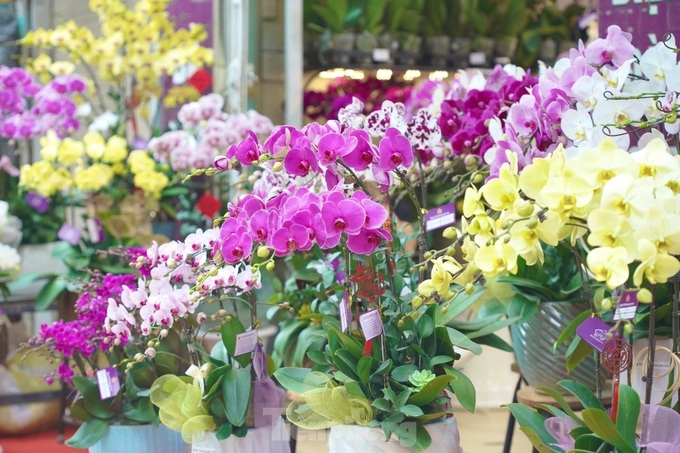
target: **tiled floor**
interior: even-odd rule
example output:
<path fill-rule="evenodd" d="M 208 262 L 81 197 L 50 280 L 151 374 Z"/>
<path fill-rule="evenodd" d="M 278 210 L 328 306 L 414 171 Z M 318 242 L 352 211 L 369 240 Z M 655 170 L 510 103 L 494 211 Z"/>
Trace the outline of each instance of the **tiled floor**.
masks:
<path fill-rule="evenodd" d="M 464 453 L 502 453 L 508 419 L 508 410 L 502 409 L 479 409 L 473 415 L 464 410 L 457 412 L 456 417 L 461 438 L 461 446 Z M 327 431 L 311 431 L 301 430 L 298 434 L 298 442 L 297 453 L 327 453 Z M 511 453 L 531 453 L 531 444 L 516 426 L 513 438 Z"/>

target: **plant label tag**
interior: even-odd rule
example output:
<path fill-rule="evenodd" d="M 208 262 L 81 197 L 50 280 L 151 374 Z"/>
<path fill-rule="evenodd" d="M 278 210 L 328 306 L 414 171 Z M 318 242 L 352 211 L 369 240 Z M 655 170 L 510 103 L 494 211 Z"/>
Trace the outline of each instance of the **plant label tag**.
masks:
<path fill-rule="evenodd" d="M 120 389 L 120 384 L 116 368 L 112 366 L 104 369 L 101 369 L 96 372 L 96 376 L 101 400 L 109 399 L 117 395 Z"/>
<path fill-rule="evenodd" d="M 607 335 L 610 330 L 610 326 L 598 318 L 591 316 L 578 326 L 576 330 L 577 335 L 598 351 L 602 352 L 606 341 L 607 341 Z"/>
<path fill-rule="evenodd" d="M 486 54 L 483 52 L 471 52 L 469 55 L 469 61 L 470 65 L 475 66 L 482 66 L 486 64 Z"/>
<path fill-rule="evenodd" d="M 624 291 L 619 301 L 618 305 L 616 309 L 613 317 L 613 321 L 628 320 L 634 319 L 638 305 L 637 290 L 630 290 L 628 291 Z"/>
<path fill-rule="evenodd" d="M 215 453 L 217 452 L 216 448 L 212 447 L 208 447 L 197 445 L 192 445 L 192 448 L 191 453 Z"/>
<path fill-rule="evenodd" d="M 97 218 L 88 218 L 86 221 L 86 226 L 88 234 L 90 240 L 93 244 L 97 244 L 103 242 L 105 238 L 103 229 L 101 221 Z"/>
<path fill-rule="evenodd" d="M 341 327 L 342 332 L 346 332 L 349 328 L 352 318 L 348 292 L 346 291 L 343 296 L 342 300 L 340 302 L 339 307 L 339 311 Z"/>
<path fill-rule="evenodd" d="M 366 341 L 372 340 L 372 339 L 380 336 L 383 332 L 383 325 L 379 311 L 376 309 L 363 314 L 359 318 L 359 322 L 363 331 L 364 336 Z"/>
<path fill-rule="evenodd" d="M 444 227 L 454 224 L 456 219 L 456 209 L 454 203 L 447 203 L 447 204 L 428 210 L 427 214 L 425 214 L 425 229 L 427 232 Z"/>
<path fill-rule="evenodd" d="M 390 53 L 389 49 L 385 48 L 374 48 L 372 54 L 372 58 L 374 62 L 388 62 L 390 59 Z"/>
<path fill-rule="evenodd" d="M 238 356 L 246 354 L 253 352 L 256 348 L 258 343 L 258 339 L 257 330 L 253 329 L 254 330 L 247 331 L 237 335 L 236 338 L 236 342 L 234 356 Z"/>

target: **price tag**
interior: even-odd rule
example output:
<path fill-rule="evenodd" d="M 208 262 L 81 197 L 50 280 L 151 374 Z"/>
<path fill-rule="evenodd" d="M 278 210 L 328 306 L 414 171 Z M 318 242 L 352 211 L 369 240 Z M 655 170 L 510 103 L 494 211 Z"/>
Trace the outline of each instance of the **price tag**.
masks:
<path fill-rule="evenodd" d="M 207 447 L 196 445 L 192 445 L 192 449 L 191 452 L 194 453 L 215 453 L 217 452 L 216 448 L 212 447 Z"/>
<path fill-rule="evenodd" d="M 601 352 L 603 351 L 604 345 L 607 340 L 607 335 L 610 330 L 610 326 L 598 318 L 591 316 L 578 326 L 576 330 L 577 335 L 597 350 Z"/>
<path fill-rule="evenodd" d="M 638 305 L 637 290 L 630 290 L 624 292 L 621 297 L 618 304 L 613 317 L 614 321 L 626 320 L 630 320 L 634 319 Z"/>
<path fill-rule="evenodd" d="M 430 231 L 451 225 L 455 223 L 456 215 L 455 203 L 449 203 L 429 210 L 425 216 L 425 230 L 429 232 Z"/>
<path fill-rule="evenodd" d="M 365 340 L 368 341 L 372 339 L 380 336 L 383 332 L 383 326 L 380 313 L 377 309 L 363 314 L 359 318 L 359 322 L 361 326 Z"/>
<path fill-rule="evenodd" d="M 471 52 L 469 55 L 469 61 L 470 65 L 475 66 L 482 66 L 486 65 L 486 54 L 483 52 Z"/>
<path fill-rule="evenodd" d="M 374 48 L 372 54 L 372 58 L 374 62 L 388 62 L 390 59 L 390 53 L 389 49 L 385 48 Z"/>
<path fill-rule="evenodd" d="M 341 327 L 342 332 L 346 332 L 349 328 L 352 318 L 348 292 L 346 291 L 343 296 L 342 300 L 340 301 L 339 308 Z"/>
<path fill-rule="evenodd" d="M 101 223 L 100 219 L 96 218 L 88 218 L 86 221 L 86 226 L 88 234 L 90 240 L 93 244 L 97 244 L 103 242 L 105 238 L 104 234 L 104 230 Z"/>
<path fill-rule="evenodd" d="M 109 399 L 117 395 L 120 389 L 120 382 L 115 367 L 108 367 L 108 368 L 97 370 L 96 375 L 101 400 Z"/>
<path fill-rule="evenodd" d="M 257 330 L 252 330 L 236 335 L 236 342 L 234 356 L 238 356 L 250 353 L 256 349 L 258 342 Z"/>

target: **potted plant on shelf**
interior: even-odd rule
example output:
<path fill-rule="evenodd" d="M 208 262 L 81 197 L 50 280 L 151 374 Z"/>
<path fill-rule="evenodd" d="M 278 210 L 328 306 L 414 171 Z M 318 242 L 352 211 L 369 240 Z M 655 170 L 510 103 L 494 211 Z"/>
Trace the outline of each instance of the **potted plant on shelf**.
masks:
<path fill-rule="evenodd" d="M 329 42 L 332 52 L 330 60 L 332 64 L 341 65 L 348 65 L 351 60 L 351 53 L 354 49 L 356 35 L 353 31 L 357 21 L 362 12 L 362 8 L 346 0 L 333 1 L 329 0 L 315 0 L 311 8 L 321 21 L 318 24 L 314 23 L 307 25 L 311 28 L 329 34 Z"/>
<path fill-rule="evenodd" d="M 489 0 L 474 0 L 463 3 L 463 13 L 471 25 L 474 30 L 475 35 L 471 45 L 472 49 L 469 62 L 471 67 L 489 67 L 492 63 L 495 41 L 490 35 L 492 26 L 492 21 L 487 12 L 494 11 L 497 6 L 496 2 Z"/>
<path fill-rule="evenodd" d="M 490 30 L 495 34 L 494 63 L 506 64 L 513 61 L 518 43 L 518 38 L 520 34 L 526 27 L 529 21 L 529 14 L 525 0 L 505 0 L 493 10 L 494 13 L 492 23 L 497 23 L 502 26 Z"/>
<path fill-rule="evenodd" d="M 369 63 L 373 62 L 373 50 L 378 47 L 379 42 L 378 40 L 385 27 L 383 23 L 385 16 L 385 12 L 387 5 L 387 0 L 376 0 L 378 1 L 365 3 L 364 7 L 360 16 L 357 21 L 358 33 L 356 37 L 355 46 L 358 53 L 354 60 L 358 63 Z"/>
<path fill-rule="evenodd" d="M 448 22 L 450 15 L 451 2 L 441 1 L 437 2 L 425 2 L 425 6 L 423 11 L 424 19 L 422 30 L 424 37 L 424 53 L 428 57 L 428 61 L 431 66 L 445 68 L 448 64 L 448 59 L 450 55 L 450 38 L 444 29 L 449 26 Z"/>
<path fill-rule="evenodd" d="M 392 21 L 389 26 L 399 27 L 395 30 L 399 40 L 399 52 L 396 59 L 399 64 L 408 65 L 415 65 L 420 61 L 423 38 L 420 33 L 421 33 L 423 22 L 423 11 L 425 4 L 425 0 L 414 0 L 409 2 L 404 6 L 404 10 L 400 20 L 395 19 L 396 15 L 392 16 Z M 397 2 L 392 2 L 389 8 L 393 8 L 392 4 Z"/>

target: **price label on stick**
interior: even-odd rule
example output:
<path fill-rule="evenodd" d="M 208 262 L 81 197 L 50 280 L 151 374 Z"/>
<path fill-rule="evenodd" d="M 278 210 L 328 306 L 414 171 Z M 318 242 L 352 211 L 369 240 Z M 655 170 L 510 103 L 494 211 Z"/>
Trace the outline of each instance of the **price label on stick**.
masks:
<path fill-rule="evenodd" d="M 346 332 L 349 328 L 352 318 L 348 292 L 346 291 L 343 296 L 342 300 L 340 301 L 339 308 L 341 327 L 342 332 Z"/>
<path fill-rule="evenodd" d="M 380 312 L 376 309 L 363 314 L 359 318 L 359 322 L 363 332 L 366 341 L 372 340 L 372 339 L 380 336 L 383 332 L 383 324 L 381 318 Z"/>
<path fill-rule="evenodd" d="M 425 230 L 429 232 L 430 231 L 448 226 L 454 224 L 455 222 L 456 211 L 454 203 L 448 203 L 446 204 L 429 210 L 425 216 Z"/>
<path fill-rule="evenodd" d="M 250 353 L 255 350 L 257 346 L 258 340 L 257 330 L 254 329 L 240 334 L 236 335 L 236 342 L 234 356 L 238 356 Z"/>
<path fill-rule="evenodd" d="M 604 345 L 607 340 L 607 335 L 610 330 L 610 326 L 598 318 L 591 316 L 578 326 L 576 330 L 577 335 L 597 350 L 601 352 L 603 351 Z"/>
<path fill-rule="evenodd" d="M 637 290 L 632 290 L 630 291 L 625 291 L 622 295 L 620 299 L 617 307 L 614 314 L 613 319 L 615 321 L 626 320 L 630 320 L 634 319 L 638 305 Z"/>
<path fill-rule="evenodd" d="M 117 372 L 115 367 L 108 367 L 108 368 L 97 370 L 96 375 L 100 395 L 100 399 L 103 400 L 114 397 L 120 389 L 120 383 Z"/>

